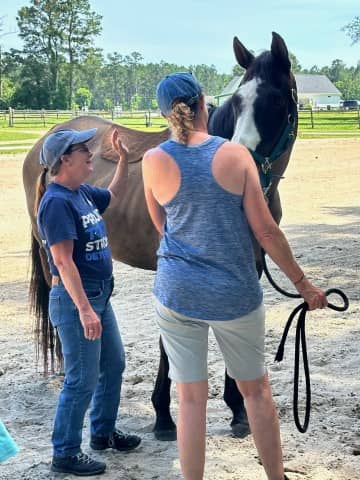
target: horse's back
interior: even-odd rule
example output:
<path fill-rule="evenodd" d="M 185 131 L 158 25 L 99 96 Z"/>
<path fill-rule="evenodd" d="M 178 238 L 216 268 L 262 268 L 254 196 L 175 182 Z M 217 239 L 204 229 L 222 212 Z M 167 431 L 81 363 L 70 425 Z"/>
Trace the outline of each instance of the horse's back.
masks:
<path fill-rule="evenodd" d="M 123 201 L 107 212 L 104 216 L 108 231 L 109 240 L 114 258 L 139 268 L 156 269 L 156 250 L 158 243 L 158 237 L 148 213 L 144 195 L 141 168 L 141 161 L 144 154 L 148 149 L 153 148 L 169 137 L 169 129 L 158 132 L 145 132 L 133 130 L 105 119 L 93 116 L 81 116 L 55 126 L 35 144 L 26 156 L 23 166 L 23 180 L 27 205 L 35 236 L 39 241 L 34 213 L 37 180 L 42 169 L 39 163 L 39 156 L 44 140 L 51 133 L 65 128 L 80 130 L 97 128 L 96 134 L 88 143 L 93 155 L 94 172 L 88 179 L 89 183 L 100 187 L 107 188 L 113 176 L 118 160 L 118 156 L 112 147 L 111 139 L 114 129 L 118 130 L 122 141 L 129 151 L 129 176 L 127 192 Z"/>

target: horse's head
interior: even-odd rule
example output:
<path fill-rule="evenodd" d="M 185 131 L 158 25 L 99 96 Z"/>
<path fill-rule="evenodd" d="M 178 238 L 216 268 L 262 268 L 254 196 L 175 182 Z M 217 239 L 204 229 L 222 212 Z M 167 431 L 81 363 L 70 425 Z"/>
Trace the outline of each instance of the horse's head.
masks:
<path fill-rule="evenodd" d="M 281 36 L 273 31 L 271 50 L 263 52 L 257 57 L 247 50 L 241 42 L 235 36 L 233 44 L 235 55 L 238 62 L 246 71 L 239 87 L 232 99 L 235 112 L 235 126 L 232 138 L 233 141 L 242 143 L 252 150 L 266 156 L 271 155 L 287 124 L 294 121 L 296 114 L 296 86 L 294 78 L 290 70 L 291 66 L 286 45 Z"/>
<path fill-rule="evenodd" d="M 209 125 L 209 131 L 229 139 L 234 142 L 243 144 L 250 150 L 259 168 L 264 189 L 270 185 L 270 177 L 277 168 L 271 172 L 273 162 L 289 149 L 296 135 L 297 122 L 296 87 L 295 79 L 291 72 L 291 65 L 286 45 L 282 37 L 273 31 L 271 50 L 265 51 L 256 57 L 235 37 L 233 44 L 235 56 L 238 62 L 246 71 L 238 89 L 222 106 L 217 108 L 217 113 L 210 116 Z"/>

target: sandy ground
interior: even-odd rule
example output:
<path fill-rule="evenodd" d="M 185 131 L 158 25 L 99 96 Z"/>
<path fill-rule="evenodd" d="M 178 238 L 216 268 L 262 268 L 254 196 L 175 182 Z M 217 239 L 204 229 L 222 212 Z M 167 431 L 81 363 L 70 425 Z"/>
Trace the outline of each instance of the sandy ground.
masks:
<path fill-rule="evenodd" d="M 287 317 L 298 301 L 283 299 L 263 280 L 267 310 L 267 361 L 281 422 L 285 464 L 290 480 L 360 480 L 360 431 L 359 302 L 360 164 L 360 139 L 319 140 L 297 140 L 296 147 L 281 187 L 284 214 L 282 224 L 297 257 L 307 273 L 321 288 L 340 287 L 348 294 L 351 303 L 349 311 L 341 314 L 330 310 L 311 313 L 307 323 L 308 344 L 312 389 L 312 410 L 309 431 L 304 435 L 297 431 L 292 418 L 293 328 L 282 364 L 275 364 L 273 360 Z M 27 309 L 27 281 L 29 229 L 21 183 L 22 155 L 2 156 L 0 160 L 0 240 L 2 247 L 0 259 L 1 304 L 0 357 L 0 417 L 22 449 L 18 455 L 0 466 L 0 480 L 38 480 L 52 478 L 73 478 L 65 475 L 54 476 L 49 473 L 51 426 L 61 379 L 55 376 L 44 378 L 36 368 L 31 330 L 32 322 Z M 99 455 L 108 463 L 107 473 L 100 478 L 130 480 L 175 480 L 181 478 L 176 444 L 155 441 L 151 432 L 154 417 L 150 399 L 158 362 L 158 336 L 151 305 L 151 290 L 154 274 L 115 263 L 116 285 L 113 304 L 117 313 L 127 353 L 127 368 L 124 381 L 119 424 L 123 429 L 140 434 L 143 438 L 141 448 L 129 454 L 104 453 Z M 265 476 L 259 463 L 251 436 L 241 440 L 232 437 L 229 430 L 230 414 L 222 401 L 223 361 L 211 336 L 209 361 L 210 379 L 209 391 L 206 480 L 264 480 Z M 88 422 L 86 418 L 84 433 L 84 450 L 88 451 Z M 176 395 L 173 389 L 173 409 L 176 416 Z M 275 273 L 275 277 L 287 285 L 284 278 Z"/>

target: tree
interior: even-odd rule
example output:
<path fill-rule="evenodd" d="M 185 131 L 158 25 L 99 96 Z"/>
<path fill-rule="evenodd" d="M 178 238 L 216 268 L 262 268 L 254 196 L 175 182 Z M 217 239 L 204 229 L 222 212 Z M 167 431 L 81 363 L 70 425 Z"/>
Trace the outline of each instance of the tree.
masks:
<path fill-rule="evenodd" d="M 3 55 L 2 53 L 3 51 L 1 43 L 0 44 L 0 101 L 4 102 L 3 95 L 4 95 L 3 88 L 4 83 L 3 72 L 4 68 Z M 0 39 L 7 35 L 9 35 L 14 33 L 16 32 L 12 31 L 4 32 L 4 16 L 0 17 Z"/>
<path fill-rule="evenodd" d="M 107 96 L 106 79 L 104 73 L 104 58 L 101 50 L 96 48 L 91 48 L 88 50 L 87 57 L 78 66 L 74 72 L 74 87 L 75 91 L 78 86 L 85 86 L 92 92 L 92 100 L 89 107 L 95 109 L 100 109 L 104 108 L 104 101 Z"/>
<path fill-rule="evenodd" d="M 233 78 L 235 76 L 242 77 L 244 75 L 245 71 L 245 69 L 238 64 L 237 64 L 233 67 L 232 72 L 232 74 Z"/>
<path fill-rule="evenodd" d="M 343 31 L 350 37 L 352 41 L 352 46 L 356 43 L 360 43 L 360 16 L 356 16 L 353 21 L 343 27 L 342 30 Z"/>
<path fill-rule="evenodd" d="M 21 85 L 17 88 L 12 96 L 12 106 L 19 109 L 33 109 L 38 110 L 49 105 L 49 92 L 48 88 L 44 87 L 41 82 L 44 71 L 43 65 L 35 60 L 29 58 L 27 64 L 24 69 L 26 73 L 30 72 L 32 74 L 27 74 L 21 83 Z"/>
<path fill-rule="evenodd" d="M 18 13 L 17 22 L 20 31 L 19 35 L 24 41 L 24 52 L 29 55 L 35 56 L 46 65 L 49 71 L 49 89 L 50 107 L 55 108 L 62 102 L 58 97 L 60 90 L 59 85 L 60 71 L 68 59 L 68 106 L 71 105 L 73 90 L 73 80 L 74 66 L 82 60 L 86 54 L 87 49 L 91 46 L 94 36 L 99 34 L 101 30 L 101 17 L 90 10 L 89 0 L 31 0 L 31 7 L 21 7 Z"/>
<path fill-rule="evenodd" d="M 114 52 L 107 56 L 107 63 L 105 69 L 105 76 L 106 80 L 107 90 L 111 94 L 112 106 L 123 104 L 125 99 L 124 96 L 125 84 L 127 79 L 126 68 L 124 67 L 125 61 L 124 57 L 118 52 Z"/>
<path fill-rule="evenodd" d="M 31 7 L 21 7 L 18 13 L 17 22 L 19 29 L 19 35 L 24 41 L 24 53 L 29 56 L 37 59 L 37 61 L 43 63 L 49 71 L 49 106 L 53 108 L 57 107 L 58 85 L 60 65 L 65 60 L 62 56 L 63 44 L 63 30 L 64 26 L 62 20 L 61 2 L 46 0 L 31 0 Z"/>
<path fill-rule="evenodd" d="M 91 103 L 92 98 L 92 94 L 90 90 L 88 88 L 84 87 L 80 87 L 76 90 L 75 95 L 75 101 L 76 103 L 80 108 L 85 107 L 89 107 Z"/>
<path fill-rule="evenodd" d="M 222 77 L 218 73 L 214 65 L 209 66 L 202 64 L 200 65 L 190 65 L 189 69 L 196 77 L 200 83 L 203 87 L 204 91 L 207 95 L 212 96 L 217 94 L 221 92 L 226 85 L 232 79 L 228 74 L 225 83 Z"/>
<path fill-rule="evenodd" d="M 310 68 L 309 73 L 314 74 L 319 74 L 320 72 L 320 68 L 316 65 L 314 65 Z"/>
<path fill-rule="evenodd" d="M 101 24 L 102 16 L 90 10 L 90 5 L 88 0 L 63 0 L 60 2 L 62 10 L 62 20 L 65 26 L 63 34 L 65 45 L 64 49 L 69 62 L 69 104 L 72 105 L 74 70 L 75 66 L 79 64 L 86 57 L 90 47 L 92 47 L 94 37 L 100 34 L 102 29 Z"/>
<path fill-rule="evenodd" d="M 338 81 L 343 79 L 346 75 L 346 66 L 342 60 L 338 59 L 334 60 L 328 70 L 328 74 L 327 74 L 330 80 L 334 83 Z"/>
<path fill-rule="evenodd" d="M 125 86 L 125 100 L 127 105 L 131 106 L 131 100 L 133 96 L 138 94 L 139 80 L 139 75 L 140 65 L 143 60 L 142 56 L 139 52 L 134 51 L 130 55 L 126 55 L 124 59 L 126 68 L 127 77 Z"/>
<path fill-rule="evenodd" d="M 302 71 L 302 67 L 299 62 L 297 58 L 293 53 L 289 52 L 289 57 L 291 64 L 291 69 L 293 73 L 299 73 Z"/>
<path fill-rule="evenodd" d="M 12 106 L 16 108 L 27 108 L 36 109 L 47 108 L 50 102 L 49 95 L 49 71 L 45 63 L 39 60 L 37 56 L 31 55 L 25 55 L 18 51 L 13 50 L 7 55 L 8 63 L 7 68 L 10 72 L 9 77 L 14 79 L 15 90 L 12 96 L 11 101 Z"/>
<path fill-rule="evenodd" d="M 2 81 L 2 94 L 0 98 L 0 109 L 8 109 L 11 105 L 12 99 L 15 92 L 15 88 L 8 78 L 5 77 Z"/>

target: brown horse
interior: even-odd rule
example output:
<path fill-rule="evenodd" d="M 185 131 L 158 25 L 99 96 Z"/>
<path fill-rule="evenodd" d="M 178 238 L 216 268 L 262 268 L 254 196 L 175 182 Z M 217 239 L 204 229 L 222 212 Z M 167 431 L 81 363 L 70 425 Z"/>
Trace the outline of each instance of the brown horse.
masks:
<path fill-rule="evenodd" d="M 209 110 L 209 132 L 246 145 L 250 150 L 258 166 L 261 179 L 272 215 L 278 223 L 281 217 L 281 205 L 277 188 L 279 180 L 286 168 L 297 131 L 296 86 L 290 67 L 288 52 L 284 40 L 274 32 L 270 49 L 255 57 L 234 37 L 234 51 L 238 62 L 246 71 L 239 88 L 222 106 Z M 156 270 L 156 250 L 160 240 L 148 214 L 145 202 L 141 172 L 141 160 L 145 151 L 157 145 L 169 137 L 169 129 L 155 134 L 135 131 L 97 117 L 83 116 L 58 125 L 52 131 L 66 128 L 83 129 L 97 127 L 97 134 L 88 144 L 93 154 L 94 172 L 88 183 L 107 188 L 114 173 L 117 156 L 112 150 L 110 138 L 113 130 L 117 129 L 123 142 L 129 148 L 129 178 L 126 196 L 119 204 L 104 215 L 113 258 L 138 268 Z M 34 213 L 36 182 L 42 168 L 39 164 L 39 155 L 45 136 L 39 140 L 26 157 L 23 168 L 23 177 L 28 209 L 32 226 L 32 273 L 30 287 L 31 303 L 37 319 L 35 332 L 37 349 L 42 351 L 45 371 L 48 371 L 48 356 L 50 352 L 52 371 L 54 367 L 56 339 L 48 317 L 48 303 L 50 276 L 46 257 L 38 235 Z M 170 381 L 167 376 L 168 366 L 166 355 L 160 341 L 161 357 L 158 375 L 152 399 L 156 411 L 155 436 L 160 439 L 167 440 L 176 438 L 176 428 L 170 416 Z M 249 431 L 242 399 L 233 380 L 226 376 L 224 399 L 233 412 L 232 428 L 234 433 L 242 436 Z M 262 272 L 259 246 L 254 242 L 258 273 Z"/>

